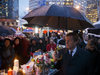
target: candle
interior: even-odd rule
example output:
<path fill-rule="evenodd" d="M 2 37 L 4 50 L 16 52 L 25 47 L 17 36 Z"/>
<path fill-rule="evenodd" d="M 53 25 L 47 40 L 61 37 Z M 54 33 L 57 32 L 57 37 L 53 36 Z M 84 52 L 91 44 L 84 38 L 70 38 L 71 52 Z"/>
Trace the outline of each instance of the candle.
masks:
<path fill-rule="evenodd" d="M 8 75 L 13 75 L 13 70 L 12 72 L 11 67 L 8 71 Z"/>
<path fill-rule="evenodd" d="M 14 62 L 14 67 L 19 67 L 19 60 L 15 59 Z"/>
<path fill-rule="evenodd" d="M 13 75 L 17 75 L 17 73 L 19 69 L 19 60 L 15 59 L 14 62 L 13 71 Z"/>
<path fill-rule="evenodd" d="M 23 75 L 25 75 L 25 70 L 23 70 Z"/>

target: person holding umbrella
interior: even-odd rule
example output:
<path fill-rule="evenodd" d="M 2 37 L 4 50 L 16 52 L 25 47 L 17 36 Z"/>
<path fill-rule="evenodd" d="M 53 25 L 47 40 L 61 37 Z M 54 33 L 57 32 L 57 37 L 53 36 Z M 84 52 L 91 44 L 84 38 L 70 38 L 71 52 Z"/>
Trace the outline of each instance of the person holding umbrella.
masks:
<path fill-rule="evenodd" d="M 93 70 L 91 59 L 89 52 L 83 49 L 78 46 L 77 45 L 77 44 L 79 40 L 78 35 L 77 34 L 72 32 L 73 33 L 68 33 L 66 36 L 66 47 L 68 47 L 60 50 L 59 49 L 59 54 L 55 52 L 53 54 L 53 58 L 55 62 L 55 67 L 58 69 L 60 69 L 60 73 L 57 75 L 94 75 Z M 60 60 L 56 60 L 60 57 L 62 56 L 62 59 Z"/>

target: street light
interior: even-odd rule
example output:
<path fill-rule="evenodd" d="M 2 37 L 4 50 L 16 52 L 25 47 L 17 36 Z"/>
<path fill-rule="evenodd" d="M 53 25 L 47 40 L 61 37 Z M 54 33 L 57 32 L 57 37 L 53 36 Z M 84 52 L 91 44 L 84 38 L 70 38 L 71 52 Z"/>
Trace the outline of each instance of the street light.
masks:
<path fill-rule="evenodd" d="M 28 6 L 26 9 L 28 12 L 30 10 Z"/>
<path fill-rule="evenodd" d="M 80 8 L 81 7 L 77 5 L 75 8 L 79 10 Z"/>

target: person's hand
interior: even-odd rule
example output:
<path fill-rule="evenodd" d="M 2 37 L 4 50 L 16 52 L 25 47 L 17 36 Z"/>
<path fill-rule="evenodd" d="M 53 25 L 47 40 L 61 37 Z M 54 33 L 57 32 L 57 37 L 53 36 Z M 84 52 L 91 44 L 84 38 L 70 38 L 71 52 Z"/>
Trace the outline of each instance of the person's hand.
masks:
<path fill-rule="evenodd" d="M 59 53 L 57 52 L 56 54 L 54 51 L 53 56 L 53 58 L 55 62 L 59 61 L 57 60 L 59 57 Z"/>

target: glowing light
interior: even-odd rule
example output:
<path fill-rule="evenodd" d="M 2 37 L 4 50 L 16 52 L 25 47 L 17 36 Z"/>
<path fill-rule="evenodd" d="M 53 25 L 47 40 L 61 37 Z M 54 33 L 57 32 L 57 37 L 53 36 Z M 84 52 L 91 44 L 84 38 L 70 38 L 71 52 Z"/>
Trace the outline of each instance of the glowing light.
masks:
<path fill-rule="evenodd" d="M 26 10 L 29 11 L 29 8 L 27 6 Z"/>
<path fill-rule="evenodd" d="M 76 9 L 79 9 L 80 7 L 81 6 L 76 6 Z"/>
<path fill-rule="evenodd" d="M 38 33 L 38 28 L 36 26 L 35 30 L 35 33 Z"/>

